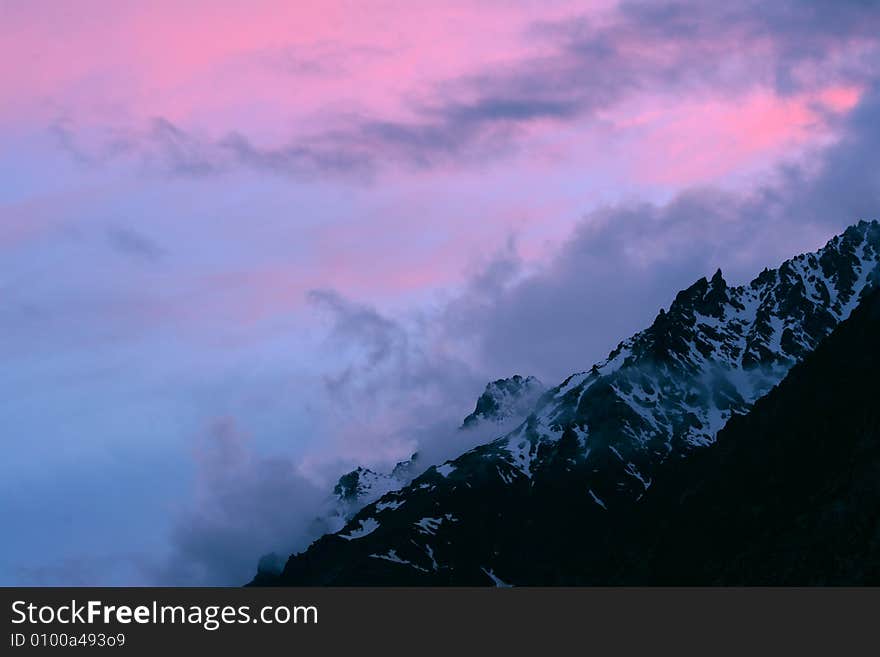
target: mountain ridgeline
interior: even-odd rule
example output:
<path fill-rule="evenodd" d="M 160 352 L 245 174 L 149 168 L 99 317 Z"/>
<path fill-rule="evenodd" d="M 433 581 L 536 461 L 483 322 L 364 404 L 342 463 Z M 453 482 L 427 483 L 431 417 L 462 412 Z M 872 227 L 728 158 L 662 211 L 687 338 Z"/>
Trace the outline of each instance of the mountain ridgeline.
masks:
<path fill-rule="evenodd" d="M 378 500 L 385 494 L 401 489 L 424 470 L 423 459 L 419 453 L 414 453 L 409 459 L 399 462 L 388 472 L 380 472 L 361 466 L 343 475 L 339 479 L 319 516 L 315 520 L 315 525 L 324 529 L 324 533 L 337 533 L 363 507 Z M 459 431 L 479 432 L 479 435 L 497 435 L 497 429 L 512 422 L 517 423 L 527 416 L 537 399 L 546 388 L 534 377 L 515 375 L 509 378 L 489 382 L 477 402 L 474 411 L 464 419 Z M 267 569 L 266 564 L 278 564 L 277 555 L 264 555 L 262 571 Z M 271 567 L 268 574 L 274 574 Z"/>
<path fill-rule="evenodd" d="M 878 583 L 880 528 L 877 368 L 880 307 L 876 286 L 880 279 L 880 223 L 860 221 L 815 253 L 800 255 L 738 287 L 728 286 L 720 271 L 680 292 L 648 328 L 620 343 L 605 360 L 542 393 L 516 429 L 442 464 L 428 468 L 396 489 L 387 490 L 346 518 L 345 525 L 289 559 L 280 574 L 259 573 L 254 585 L 471 585 Z"/>

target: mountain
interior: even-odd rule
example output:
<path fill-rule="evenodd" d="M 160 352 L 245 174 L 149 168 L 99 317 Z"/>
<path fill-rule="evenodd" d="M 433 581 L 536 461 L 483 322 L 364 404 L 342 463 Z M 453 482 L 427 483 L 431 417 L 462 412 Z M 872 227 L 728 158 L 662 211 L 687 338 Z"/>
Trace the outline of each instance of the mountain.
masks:
<path fill-rule="evenodd" d="M 505 379 L 499 379 L 488 384 L 482 394 L 478 399 L 474 411 L 464 419 L 462 426 L 466 428 L 473 427 L 481 423 L 491 423 L 500 424 L 515 417 L 525 417 L 529 412 L 545 389 L 542 383 L 533 376 L 523 377 L 518 375 Z"/>
<path fill-rule="evenodd" d="M 341 476 L 334 487 L 331 496 L 323 503 L 321 512 L 312 521 L 316 534 L 339 533 L 361 508 L 378 500 L 386 494 L 401 489 L 428 466 L 417 452 L 408 459 L 398 463 L 388 472 L 381 472 L 361 466 Z M 518 374 L 511 377 L 490 382 L 477 400 L 474 411 L 463 420 L 460 431 L 491 431 L 501 426 L 523 420 L 545 388 L 535 376 L 524 377 Z M 275 553 L 269 553 L 260 557 L 257 568 L 257 581 L 276 577 L 283 570 L 284 560 Z"/>
<path fill-rule="evenodd" d="M 679 479 L 674 473 L 712 446 L 720 429 L 733 417 L 744 415 L 853 312 L 864 292 L 879 281 L 880 224 L 859 222 L 816 252 L 795 257 L 774 270 L 765 270 L 746 286 L 730 287 L 719 271 L 710 279 L 703 278 L 678 294 L 667 310 L 661 310 L 651 326 L 619 344 L 606 360 L 543 393 L 521 426 L 444 464 L 431 467 L 399 490 L 388 492 L 356 513 L 341 531 L 322 537 L 303 553 L 291 557 L 279 577 L 258 582 L 282 584 L 564 584 L 605 582 L 628 561 L 618 538 L 639 512 Z"/>
<path fill-rule="evenodd" d="M 864 299 L 859 308 L 769 394 L 757 402 L 748 416 L 733 418 L 719 434 L 716 446 L 672 465 L 664 472 L 655 492 L 629 524 L 624 541 L 631 546 L 636 536 L 650 537 L 631 553 L 627 571 L 616 574 L 619 582 L 646 581 L 659 584 L 716 584 L 839 585 L 880 584 L 880 359 L 880 290 L 875 289 Z"/>
<path fill-rule="evenodd" d="M 331 514 L 347 520 L 362 507 L 377 500 L 387 493 L 398 490 L 407 484 L 429 464 L 424 464 L 418 453 L 414 453 L 408 460 L 397 463 L 390 472 L 382 473 L 361 466 L 340 477 L 333 491 L 335 507 Z M 460 430 L 484 429 L 525 418 L 544 389 L 543 385 L 533 376 L 515 375 L 506 379 L 500 379 L 489 383 L 477 401 L 474 412 L 464 418 Z"/>
<path fill-rule="evenodd" d="M 408 460 L 398 462 L 390 472 L 384 473 L 363 467 L 359 467 L 341 476 L 334 488 L 330 508 L 326 515 L 329 527 L 335 526 L 337 531 L 342 528 L 349 519 L 364 506 L 377 500 L 387 493 L 398 490 L 411 481 L 420 471 L 421 460 L 418 453 L 414 453 Z"/>

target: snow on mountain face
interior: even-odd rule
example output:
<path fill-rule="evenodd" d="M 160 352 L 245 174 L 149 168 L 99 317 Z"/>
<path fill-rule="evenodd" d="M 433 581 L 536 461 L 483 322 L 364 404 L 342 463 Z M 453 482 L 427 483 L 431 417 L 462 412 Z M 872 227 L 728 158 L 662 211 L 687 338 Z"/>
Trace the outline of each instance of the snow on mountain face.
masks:
<path fill-rule="evenodd" d="M 387 493 L 398 490 L 406 485 L 428 465 L 421 461 L 419 454 L 415 453 L 408 460 L 397 463 L 391 472 L 385 474 L 362 466 L 340 477 L 333 491 L 333 498 L 325 519 L 334 532 L 341 530 L 347 521 L 361 508 L 377 500 Z M 487 426 L 500 426 L 509 422 L 522 420 L 534 406 L 537 399 L 545 389 L 538 379 L 532 376 L 515 375 L 506 379 L 499 379 L 488 384 L 476 404 L 474 412 L 464 419 L 461 429 L 470 430 Z"/>
<path fill-rule="evenodd" d="M 502 461 L 511 465 L 518 475 L 529 476 L 539 464 L 539 445 L 557 441 L 566 429 L 575 432 L 584 460 L 596 459 L 604 449 L 611 453 L 621 476 L 614 478 L 613 489 L 603 491 L 609 498 L 622 492 L 639 495 L 650 486 L 650 469 L 672 455 L 684 455 L 693 448 L 709 445 L 732 414 L 747 412 L 753 403 L 775 385 L 839 323 L 849 315 L 869 281 L 877 280 L 880 257 L 880 224 L 862 222 L 832 240 L 818 252 L 794 257 L 776 270 L 765 270 L 748 285 L 729 288 L 719 270 L 708 282 L 704 277 L 677 295 L 667 311 L 661 310 L 651 326 L 619 344 L 606 361 L 571 377 L 544 395 L 527 423 L 494 444 Z"/>
<path fill-rule="evenodd" d="M 462 541 L 485 542 L 509 530 L 499 511 L 496 527 L 476 527 L 488 519 L 461 501 L 464 490 L 480 488 L 480 504 L 510 509 L 538 502 L 542 495 L 561 490 L 579 491 L 597 514 L 613 513 L 616 507 L 639 499 L 650 489 L 657 465 L 710 444 L 731 415 L 747 413 L 755 401 L 771 389 L 855 308 L 864 289 L 880 282 L 880 223 L 859 222 L 816 252 L 795 257 L 774 270 L 765 270 L 748 285 L 729 287 L 719 272 L 679 293 L 666 312 L 662 309 L 651 326 L 619 344 L 604 361 L 588 371 L 575 374 L 542 395 L 525 421 L 511 432 L 438 467 L 432 467 L 398 490 L 388 492 L 355 514 L 342 533 L 365 537 L 349 541 L 348 550 L 367 549 L 370 555 L 395 554 L 401 563 L 414 569 L 412 574 L 439 573 L 452 566 L 453 550 L 461 557 Z M 303 575 L 302 565 L 292 557 L 283 575 L 293 579 Z M 316 543 L 310 550 L 333 550 L 331 536 Z M 369 526 L 370 536 L 356 533 Z M 486 393 L 496 394 L 491 383 Z"/>
<path fill-rule="evenodd" d="M 419 454 L 415 453 L 407 460 L 397 463 L 390 473 L 381 473 L 365 467 L 359 467 L 340 477 L 330 496 L 324 502 L 312 522 L 313 527 L 318 535 L 326 533 L 338 534 L 361 508 L 378 500 L 388 493 L 399 490 L 411 481 L 420 471 Z M 283 562 L 276 553 L 261 555 L 256 572 L 265 576 L 274 577 L 282 570 Z M 355 538 L 366 535 L 370 526 L 370 522 L 362 527 L 356 527 L 348 538 Z"/>
<path fill-rule="evenodd" d="M 516 375 L 510 378 L 497 380 L 489 383 L 481 396 L 479 397 L 474 411 L 464 419 L 462 427 L 473 427 L 482 422 L 491 422 L 500 424 L 512 418 L 523 417 L 532 409 L 539 396 L 544 392 L 544 386 L 538 379 L 532 376 L 524 377 Z"/>
<path fill-rule="evenodd" d="M 410 459 L 398 463 L 390 473 L 380 473 L 364 467 L 360 467 L 340 477 L 333 491 L 334 497 L 338 504 L 339 515 L 347 520 L 351 515 L 364 506 L 377 500 L 387 493 L 402 488 L 417 474 L 418 455 L 416 452 Z"/>

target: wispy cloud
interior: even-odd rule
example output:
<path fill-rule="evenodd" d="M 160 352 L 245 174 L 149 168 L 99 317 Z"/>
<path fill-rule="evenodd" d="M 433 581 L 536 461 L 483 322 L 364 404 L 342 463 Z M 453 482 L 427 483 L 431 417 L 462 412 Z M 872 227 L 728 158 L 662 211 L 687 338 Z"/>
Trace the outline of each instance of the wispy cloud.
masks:
<path fill-rule="evenodd" d="M 255 574 L 256 558 L 274 550 L 284 553 L 303 547 L 326 530 L 317 515 L 325 493 L 299 474 L 293 462 L 281 457 L 269 458 L 256 456 L 250 446 L 251 436 L 230 417 L 220 417 L 211 422 L 198 437 L 194 446 L 196 463 L 196 491 L 192 502 L 184 505 L 172 528 L 169 554 L 163 560 L 155 556 L 143 566 L 150 581 L 160 584 L 183 586 L 212 585 L 242 585 Z"/>
<path fill-rule="evenodd" d="M 87 148 L 80 143 L 71 126 L 58 123 L 52 127 L 62 147 L 85 162 L 134 154 L 157 169 L 177 175 L 206 175 L 242 167 L 297 177 L 339 176 L 362 180 L 389 166 L 427 168 L 479 161 L 516 151 L 531 129 L 595 120 L 613 107 L 641 96 L 660 93 L 672 97 L 722 93 L 733 99 L 760 88 L 781 96 L 819 90 L 828 85 L 862 84 L 869 78 L 876 49 L 880 17 L 859 2 L 801 4 L 792 2 L 766 3 L 630 2 L 606 14 L 534 23 L 522 37 L 545 45 L 540 55 L 526 54 L 505 65 L 475 66 L 473 70 L 454 78 L 435 81 L 395 100 L 411 118 L 402 119 L 358 112 L 327 112 L 320 130 L 295 130 L 286 141 L 260 145 L 241 128 L 232 125 L 220 136 L 202 135 L 165 117 L 154 118 L 148 127 L 111 132 Z"/>
<path fill-rule="evenodd" d="M 166 251 L 153 240 L 131 228 L 121 225 L 114 225 L 107 228 L 106 235 L 111 246 L 120 252 L 137 259 L 155 262 L 163 257 Z"/>

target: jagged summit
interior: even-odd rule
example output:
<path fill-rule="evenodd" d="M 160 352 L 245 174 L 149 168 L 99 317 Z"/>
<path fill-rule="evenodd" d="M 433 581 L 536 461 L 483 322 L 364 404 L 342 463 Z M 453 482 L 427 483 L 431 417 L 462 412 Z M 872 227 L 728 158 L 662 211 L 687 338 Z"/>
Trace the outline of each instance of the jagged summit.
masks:
<path fill-rule="evenodd" d="M 408 459 L 397 463 L 390 472 L 380 472 L 370 468 L 360 466 L 340 477 L 334 487 L 332 496 L 320 521 L 333 531 L 338 531 L 363 507 L 377 500 L 387 493 L 401 489 L 429 465 L 424 462 L 417 452 Z M 460 429 L 474 429 L 485 424 L 491 429 L 497 430 L 504 423 L 521 421 L 532 408 L 539 395 L 544 391 L 544 386 L 533 376 L 515 376 L 490 382 L 477 400 L 474 412 L 466 417 Z"/>
<path fill-rule="evenodd" d="M 522 416 L 528 412 L 545 388 L 541 382 L 533 376 L 523 377 L 517 374 L 509 378 L 496 380 L 487 384 L 485 390 L 478 399 L 474 411 L 464 419 L 462 427 L 472 427 L 481 422 L 501 423 L 514 417 Z"/>
<path fill-rule="evenodd" d="M 397 478 L 404 470 L 400 462 L 390 474 L 379 473 L 368 468 L 360 467 L 340 477 L 333 491 L 334 495 L 343 503 L 352 503 L 362 502 L 368 498 L 376 499 L 384 493 L 399 487 L 408 480 L 403 477 Z M 405 463 L 411 463 L 417 457 L 414 455 L 412 459 Z"/>
<path fill-rule="evenodd" d="M 308 567 L 322 553 L 358 564 L 347 570 L 353 579 L 384 581 L 367 573 L 406 572 L 408 577 L 438 577 L 454 566 L 451 546 L 439 538 L 470 523 L 492 524 L 473 532 L 483 540 L 529 529 L 511 527 L 509 521 L 473 511 L 474 500 L 464 503 L 464 490 L 480 490 L 480 509 L 540 506 L 541 501 L 562 488 L 587 501 L 594 514 L 609 514 L 646 496 L 661 465 L 713 443 L 718 432 L 733 415 L 747 414 L 756 401 L 781 381 L 794 364 L 801 361 L 856 307 L 863 292 L 880 280 L 880 223 L 857 223 L 816 251 L 787 260 L 777 269 L 766 269 L 747 285 L 730 287 L 719 270 L 678 293 L 667 309 L 660 311 L 651 325 L 619 344 L 605 360 L 542 393 L 525 420 L 512 431 L 439 466 L 431 467 L 401 489 L 387 493 L 355 514 L 339 536 L 326 536 L 313 545 L 304 556 L 291 558 L 281 578 L 287 583 L 331 581 Z M 507 389 L 495 382 L 486 387 L 491 398 L 471 416 L 490 415 L 496 392 Z M 488 554 L 486 568 L 491 569 L 491 547 L 480 543 L 472 548 Z"/>

